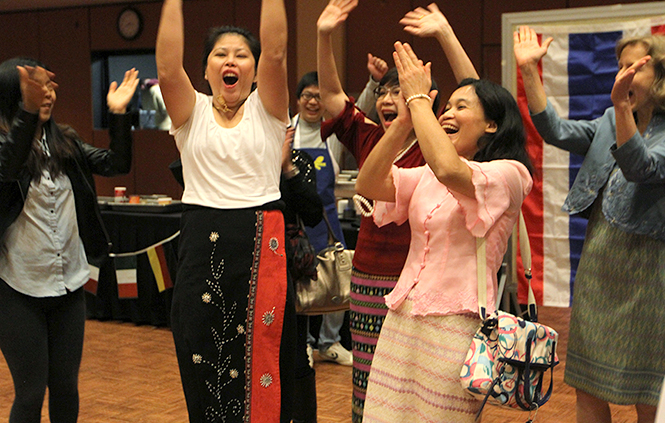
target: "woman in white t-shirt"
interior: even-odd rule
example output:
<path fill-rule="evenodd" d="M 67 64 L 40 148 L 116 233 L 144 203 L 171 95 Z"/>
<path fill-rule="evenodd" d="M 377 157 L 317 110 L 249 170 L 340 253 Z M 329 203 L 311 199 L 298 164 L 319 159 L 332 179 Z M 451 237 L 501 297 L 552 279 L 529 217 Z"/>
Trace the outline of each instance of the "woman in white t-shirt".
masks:
<path fill-rule="evenodd" d="M 183 66 L 184 46 L 182 0 L 165 0 L 157 37 L 156 56 L 160 87 L 172 124 L 171 132 L 181 155 L 185 188 L 182 199 L 184 206 L 179 243 L 179 264 L 173 298 L 171 323 L 190 422 L 214 421 L 241 422 L 289 421 L 294 359 L 289 347 L 295 344 L 295 312 L 290 288 L 287 298 L 286 265 L 284 251 L 284 227 L 279 187 L 282 147 L 288 122 L 288 95 L 286 65 L 287 26 L 284 0 L 263 0 L 261 4 L 260 43 L 248 30 L 235 27 L 212 28 L 205 44 L 204 61 L 205 73 L 212 95 L 206 95 L 195 90 Z"/>

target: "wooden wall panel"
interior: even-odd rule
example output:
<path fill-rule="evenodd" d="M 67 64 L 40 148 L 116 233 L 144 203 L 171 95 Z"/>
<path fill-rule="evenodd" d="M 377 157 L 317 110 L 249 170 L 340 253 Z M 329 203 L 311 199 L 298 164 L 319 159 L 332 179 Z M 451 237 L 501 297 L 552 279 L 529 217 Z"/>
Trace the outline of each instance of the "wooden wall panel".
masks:
<path fill-rule="evenodd" d="M 297 11 L 296 2 L 292 0 L 286 0 L 286 7 L 288 23 L 288 43 L 287 58 L 288 80 L 290 104 L 290 110 L 294 112 L 297 110 L 297 101 L 294 92 L 300 77 L 297 71 L 298 65 L 298 54 L 297 47 L 299 40 L 297 34 L 298 34 L 296 22 Z"/>
<path fill-rule="evenodd" d="M 479 36 L 481 23 L 478 18 L 482 13 L 482 0 L 467 0 L 463 2 L 452 2 L 440 3 L 439 7 L 450 23 L 457 36 L 476 68 L 478 73 L 482 75 L 482 48 Z M 425 62 L 432 61 L 432 74 L 438 85 L 442 107 L 457 86 L 457 82 L 439 43 L 433 38 L 425 38 L 413 37 L 413 44 L 416 54 Z M 427 0 L 416 1 L 412 8 L 425 7 L 431 2 Z M 404 37 L 408 36 L 404 31 Z"/>
<path fill-rule="evenodd" d="M 65 9 L 37 12 L 40 31 L 40 59 L 48 65 L 55 73 L 59 88 L 57 92 L 57 100 L 54 110 L 54 116 L 57 122 L 68 124 L 75 128 L 84 139 L 91 143 L 92 134 L 91 62 L 89 38 L 88 8 L 72 8 Z"/>
<path fill-rule="evenodd" d="M 194 1 L 185 2 L 183 7 L 185 23 L 185 50 L 184 65 L 192 83 L 197 90 L 204 92 L 209 92 L 208 86 L 203 76 L 203 70 L 202 59 L 204 42 L 210 28 L 223 25 L 235 25 L 233 13 L 234 5 L 233 0 L 198 0 Z"/>
<path fill-rule="evenodd" d="M 135 165 L 133 169 L 135 177 L 135 188 L 134 193 L 142 195 L 157 194 L 165 194 L 175 199 L 180 199 L 183 191 L 169 170 L 168 165 L 180 156 L 172 136 L 165 131 L 151 130 L 139 130 L 134 132 L 134 157 Z"/>
<path fill-rule="evenodd" d="M 234 24 L 248 29 L 258 37 L 260 24 L 260 20 L 261 0 L 234 0 Z"/>
<path fill-rule="evenodd" d="M 501 46 L 496 46 L 492 45 L 483 47 L 483 63 L 482 67 L 483 71 L 480 76 L 490 80 L 498 84 L 502 84 L 502 55 Z"/>
<path fill-rule="evenodd" d="M 501 45 L 501 33 L 502 13 L 520 12 L 542 10 L 561 9 L 567 7 L 567 0 L 519 0 L 501 1 L 485 0 L 483 5 L 482 24 L 482 44 L 488 44 Z M 611 4 L 616 2 L 610 2 L 605 0 L 605 4 Z"/>
<path fill-rule="evenodd" d="M 316 50 L 317 48 L 317 36 L 316 23 L 320 14 L 327 4 L 327 0 L 313 0 L 306 2 L 300 2 L 294 15 L 297 28 L 297 41 L 295 48 L 297 51 L 297 64 L 296 71 L 298 78 L 310 71 L 316 70 L 317 62 Z M 294 84 L 292 91 L 296 88 Z M 340 37 L 333 37 L 335 39 Z"/>
<path fill-rule="evenodd" d="M 602 6 L 606 6 L 617 3 L 625 4 L 644 3 L 648 2 L 637 0 L 623 0 L 614 2 L 610 2 L 606 0 L 568 0 L 568 7 L 573 8 L 585 7 Z M 656 1 L 663 1 L 661 0 L 653 0 Z M 665 13 L 665 10 L 661 12 Z"/>
<path fill-rule="evenodd" d="M 99 196 L 114 196 L 114 186 L 123 186 L 127 188 L 127 195 L 136 194 L 135 173 L 134 169 L 143 165 L 140 162 L 137 166 L 136 155 L 136 142 L 134 142 L 132 169 L 129 174 L 115 177 L 104 177 L 95 175 L 96 188 Z M 93 131 L 94 145 L 101 148 L 108 148 L 110 143 L 110 138 L 107 130 L 96 129 Z"/>
<path fill-rule="evenodd" d="M 143 19 L 143 28 L 138 38 L 130 41 L 123 39 L 119 34 L 117 30 L 117 19 L 121 11 L 125 9 L 128 5 L 115 5 L 94 7 L 90 7 L 90 42 L 92 51 L 126 50 L 137 49 L 154 49 L 162 2 L 155 2 L 151 3 L 137 3 L 130 5 L 139 11 Z"/>
<path fill-rule="evenodd" d="M 39 36 L 40 30 L 38 21 L 34 17 L 34 13 L 8 13 L 6 14 L 0 14 L 0 47 L 0 62 L 18 56 L 26 56 L 35 58 L 39 58 Z"/>
<path fill-rule="evenodd" d="M 327 5 L 328 0 L 310 0 L 306 2 L 299 1 L 296 10 L 290 19 L 290 26 L 296 29 L 296 37 L 293 42 L 289 42 L 290 51 L 296 55 L 296 60 L 292 61 L 289 55 L 289 84 L 291 95 L 291 110 L 294 115 L 298 110 L 295 94 L 297 83 L 304 74 L 317 69 L 317 32 L 316 23 L 321 13 Z M 333 33 L 332 38 L 333 47 L 338 73 L 343 86 L 346 87 L 346 24 L 343 27 Z M 359 91 L 366 82 L 367 74 L 365 71 L 364 80 L 354 85 Z M 295 19 L 295 24 L 291 25 L 292 19 Z M 295 63 L 295 67 L 290 66 Z"/>
<path fill-rule="evenodd" d="M 397 40 L 411 42 L 413 37 L 403 31 L 399 21 L 412 7 L 411 0 L 400 0 L 388 2 L 383 0 L 362 0 L 354 11 L 349 15 L 346 25 L 346 46 L 347 50 L 346 59 L 346 80 L 342 82 L 349 94 L 356 95 L 363 89 L 369 77 L 367 69 L 367 54 L 371 53 L 384 59 L 391 67 L 395 65 L 392 60 L 393 44 Z"/>

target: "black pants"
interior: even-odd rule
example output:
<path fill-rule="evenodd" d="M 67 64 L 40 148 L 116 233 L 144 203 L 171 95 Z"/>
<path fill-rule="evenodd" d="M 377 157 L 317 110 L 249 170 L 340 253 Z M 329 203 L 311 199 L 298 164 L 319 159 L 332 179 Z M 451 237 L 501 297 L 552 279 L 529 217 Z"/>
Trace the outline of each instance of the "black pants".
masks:
<path fill-rule="evenodd" d="M 13 378 L 15 390 L 15 398 L 9 418 L 10 423 L 36 423 L 41 421 L 41 412 L 46 388 L 49 388 L 49 411 L 50 421 L 54 423 L 73 423 L 77 421 L 79 405 L 78 390 L 78 378 L 83 346 L 85 319 L 85 296 L 82 288 L 63 296 L 57 297 L 35 298 L 17 292 L 0 279 L 0 347 Z"/>

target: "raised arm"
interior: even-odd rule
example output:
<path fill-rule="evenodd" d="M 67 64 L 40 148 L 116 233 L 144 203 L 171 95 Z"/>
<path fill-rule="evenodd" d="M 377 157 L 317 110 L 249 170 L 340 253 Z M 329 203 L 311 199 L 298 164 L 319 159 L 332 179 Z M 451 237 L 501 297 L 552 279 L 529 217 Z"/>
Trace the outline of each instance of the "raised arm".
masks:
<path fill-rule="evenodd" d="M 376 98 L 374 91 L 379 85 L 379 83 L 383 77 L 387 72 L 389 68 L 386 62 L 382 59 L 369 53 L 368 54 L 367 67 L 370 77 L 363 90 L 356 101 L 356 106 L 368 116 L 375 114 Z"/>
<path fill-rule="evenodd" d="M 615 109 L 616 117 L 616 138 L 617 146 L 620 147 L 626 143 L 638 130 L 633 114 L 633 110 L 630 97 L 631 93 L 630 87 L 634 78 L 636 73 L 646 65 L 651 60 L 651 56 L 645 56 L 629 66 L 620 68 L 616 76 L 611 94 L 611 98 Z M 644 119 L 647 123 L 650 117 Z"/>
<path fill-rule="evenodd" d="M 458 83 L 466 78 L 474 78 L 478 80 L 479 76 L 473 64 L 465 51 L 461 45 L 448 21 L 435 3 L 431 3 L 426 9 L 421 7 L 407 13 L 399 22 L 404 26 L 404 30 L 411 34 L 421 37 L 432 37 L 436 38 L 442 48 L 453 71 L 455 77 Z"/>
<path fill-rule="evenodd" d="M 439 181 L 447 187 L 472 198 L 475 194 L 475 188 L 472 182 L 472 171 L 460 157 L 454 145 L 440 124 L 431 109 L 431 100 L 428 96 L 431 85 L 431 63 L 424 65 L 417 57 L 409 45 L 396 42 L 393 55 L 399 76 L 401 90 L 405 98 L 413 98 L 407 105 L 423 157 Z"/>
<path fill-rule="evenodd" d="M 258 65 L 257 76 L 257 89 L 264 105 L 271 114 L 284 122 L 288 122 L 288 92 L 287 69 L 287 21 L 286 12 L 283 0 L 263 0 L 261 6 L 260 29 L 261 54 Z"/>
<path fill-rule="evenodd" d="M 157 36 L 155 53 L 159 81 L 166 108 L 174 126 L 179 127 L 185 123 L 191 115 L 196 101 L 196 92 L 183 66 L 184 50 L 184 28 L 182 6 L 182 0 L 164 0 Z"/>
<path fill-rule="evenodd" d="M 535 30 L 527 26 L 521 26 L 514 33 L 514 51 L 516 62 L 519 67 L 521 72 L 529 109 L 532 114 L 537 114 L 545 110 L 547 103 L 547 99 L 543 85 L 538 70 L 538 63 L 545 55 L 553 39 L 550 37 L 540 44 Z"/>
<path fill-rule="evenodd" d="M 336 67 L 332 44 L 332 32 L 347 19 L 348 15 L 358 4 L 358 0 L 331 0 L 324 10 L 317 21 L 317 66 L 320 94 L 323 104 L 330 115 L 335 116 L 339 115 L 344 108 L 348 98 L 342 87 Z"/>
<path fill-rule="evenodd" d="M 398 114 L 375 147 L 371 151 L 359 171 L 355 187 L 357 193 L 369 199 L 390 202 L 395 202 L 396 191 L 391 170 L 394 159 L 398 154 L 405 141 L 413 128 L 409 114 L 406 110 L 399 110 Z M 397 102 L 398 109 L 407 109 L 404 100 L 400 98 Z"/>

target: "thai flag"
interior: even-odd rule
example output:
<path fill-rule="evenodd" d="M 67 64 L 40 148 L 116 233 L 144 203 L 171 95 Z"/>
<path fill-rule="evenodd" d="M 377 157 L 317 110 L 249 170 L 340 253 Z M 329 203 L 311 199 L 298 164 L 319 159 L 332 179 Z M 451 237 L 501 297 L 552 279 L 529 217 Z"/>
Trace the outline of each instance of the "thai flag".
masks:
<path fill-rule="evenodd" d="M 562 212 L 561 207 L 584 158 L 543 143 L 528 117 L 528 111 L 520 74 L 518 68 L 517 81 L 517 93 L 518 103 L 525 119 L 528 138 L 528 149 L 536 170 L 533 190 L 525 202 L 523 209 L 531 243 L 533 276 L 532 285 L 538 304 L 567 307 L 572 304 L 572 295 L 576 271 L 582 249 L 587 220 Z M 623 37 L 646 35 L 653 33 L 665 33 L 665 16 L 653 18 L 640 18 L 608 24 L 588 25 L 533 25 L 541 41 L 549 37 L 554 39 L 540 65 L 541 75 L 548 98 L 561 117 L 577 120 L 591 120 L 601 116 L 606 109 L 612 106 L 610 95 L 618 67 L 615 52 L 616 42 Z M 526 304 L 526 280 L 521 278 L 518 290 L 520 302 Z"/>

